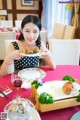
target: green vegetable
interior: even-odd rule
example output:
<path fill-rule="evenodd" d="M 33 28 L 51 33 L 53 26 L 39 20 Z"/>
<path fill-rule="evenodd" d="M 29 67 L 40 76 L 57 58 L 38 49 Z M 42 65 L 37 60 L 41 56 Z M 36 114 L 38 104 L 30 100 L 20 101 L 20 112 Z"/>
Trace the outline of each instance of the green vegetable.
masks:
<path fill-rule="evenodd" d="M 75 79 L 72 77 L 68 75 L 66 75 L 61 79 L 63 80 L 67 80 L 71 82 L 75 82 Z"/>
<path fill-rule="evenodd" d="M 76 100 L 78 101 L 76 102 L 80 102 L 80 92 L 79 95 L 78 95 Z"/>
<path fill-rule="evenodd" d="M 39 82 L 35 80 L 30 84 L 35 85 L 36 90 L 39 86 L 43 86 L 42 85 L 41 83 L 37 83 Z"/>
<path fill-rule="evenodd" d="M 37 83 L 37 81 L 35 80 L 31 83 L 32 85 Z"/>
<path fill-rule="evenodd" d="M 39 86 L 42 86 L 42 84 L 38 83 L 37 82 L 35 86 L 36 90 Z"/>
<path fill-rule="evenodd" d="M 54 100 L 52 96 L 51 96 L 47 93 L 43 92 L 43 94 L 42 92 L 39 98 L 39 102 L 42 104 L 45 104 L 54 103 Z"/>

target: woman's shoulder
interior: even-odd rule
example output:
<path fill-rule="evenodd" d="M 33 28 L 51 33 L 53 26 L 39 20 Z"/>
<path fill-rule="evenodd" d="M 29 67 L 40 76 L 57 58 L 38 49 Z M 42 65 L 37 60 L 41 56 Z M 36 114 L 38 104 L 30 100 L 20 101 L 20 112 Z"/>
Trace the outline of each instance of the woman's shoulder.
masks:
<path fill-rule="evenodd" d="M 12 40 L 9 45 L 8 47 L 13 49 L 14 48 L 18 47 L 18 40 Z"/>
<path fill-rule="evenodd" d="M 17 40 L 14 40 L 10 43 L 14 45 L 12 46 L 18 45 L 18 44 Z"/>
<path fill-rule="evenodd" d="M 19 40 L 12 40 L 11 44 L 12 43 L 17 43 L 18 45 Z"/>
<path fill-rule="evenodd" d="M 15 40 L 11 42 L 12 44 L 20 46 L 18 45 L 21 44 L 21 41 L 17 40 Z"/>

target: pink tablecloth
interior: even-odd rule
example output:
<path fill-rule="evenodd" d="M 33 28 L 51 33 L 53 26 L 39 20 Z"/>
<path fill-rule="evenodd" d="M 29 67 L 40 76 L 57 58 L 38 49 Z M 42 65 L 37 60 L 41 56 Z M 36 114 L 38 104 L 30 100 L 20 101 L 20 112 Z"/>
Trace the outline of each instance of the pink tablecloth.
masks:
<path fill-rule="evenodd" d="M 16 32 L 16 39 L 19 40 L 20 32 Z"/>
<path fill-rule="evenodd" d="M 80 66 L 72 65 L 58 65 L 56 69 L 55 70 L 51 70 L 46 66 L 41 68 L 47 73 L 45 78 L 44 79 L 45 81 L 58 80 L 62 79 L 64 75 L 70 75 L 75 78 L 79 80 L 79 84 L 80 82 Z"/>
<path fill-rule="evenodd" d="M 78 80 L 80 84 L 80 66 L 71 66 L 73 65 L 65 66 L 60 65 L 58 66 L 57 66 L 56 70 L 51 70 L 46 66 L 44 67 L 43 65 L 42 69 L 46 72 L 46 77 L 44 79 L 45 83 L 47 81 L 55 80 L 59 80 L 62 79 L 64 75 L 70 75 L 75 78 L 78 79 Z M 64 109 L 51 111 L 43 113 L 39 112 L 41 117 L 41 120 L 70 120 L 71 117 L 75 112 L 80 111 L 80 106 L 76 106 L 74 107 L 66 108 Z M 12 90 L 13 92 L 7 96 L 10 98 L 6 99 L 8 98 L 4 98 L 0 97 L 0 112 L 3 112 L 5 105 L 14 98 L 16 92 L 15 88 L 12 84 L 10 80 L 10 75 L 5 75 L 7 76 L 0 77 L 0 86 L 6 87 L 5 86 L 7 85 L 12 88 Z M 20 89 L 20 93 L 19 91 L 20 96 L 25 98 L 29 98 L 30 92 L 31 94 L 31 89 L 26 89 L 28 90 L 24 89 Z M 0 89 L 2 89 L 1 87 Z"/>
<path fill-rule="evenodd" d="M 13 31 L 11 27 L 11 30 L 8 29 L 10 28 L 7 29 L 6 27 L 4 31 L 4 28 L 0 28 L 0 32 L 8 32 Z M 16 32 L 16 39 L 19 40 L 20 32 Z"/>

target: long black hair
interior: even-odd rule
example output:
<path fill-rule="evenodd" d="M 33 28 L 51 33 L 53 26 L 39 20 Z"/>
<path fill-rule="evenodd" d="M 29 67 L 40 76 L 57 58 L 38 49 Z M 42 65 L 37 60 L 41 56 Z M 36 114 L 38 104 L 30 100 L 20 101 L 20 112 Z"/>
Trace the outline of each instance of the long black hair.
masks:
<path fill-rule="evenodd" d="M 36 25 L 39 29 L 40 32 L 42 27 L 41 24 L 40 20 L 37 16 L 31 15 L 27 15 L 22 21 L 21 25 L 21 29 L 23 29 L 25 25 L 26 24 L 31 22 Z M 38 39 L 36 40 L 36 44 L 40 49 L 41 45 L 41 38 L 39 33 Z M 21 41 L 25 40 L 24 39 L 24 37 L 21 31 L 19 39 Z"/>

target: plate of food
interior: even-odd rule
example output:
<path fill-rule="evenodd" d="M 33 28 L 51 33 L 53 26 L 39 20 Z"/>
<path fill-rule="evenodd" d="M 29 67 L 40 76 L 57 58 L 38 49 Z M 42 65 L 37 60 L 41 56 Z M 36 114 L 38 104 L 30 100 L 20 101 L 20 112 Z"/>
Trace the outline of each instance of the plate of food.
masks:
<path fill-rule="evenodd" d="M 73 97 L 78 96 L 80 88 L 80 85 L 78 83 L 74 82 L 73 83 L 66 80 L 66 81 L 61 80 L 59 81 L 53 81 L 44 83 L 42 87 L 41 85 L 37 90 L 37 91 L 39 95 L 44 92 L 45 92 L 52 95 L 54 98 L 54 100 L 58 100 L 66 98 L 70 98 Z"/>
<path fill-rule="evenodd" d="M 79 83 L 74 81 L 75 82 L 72 82 L 67 79 L 65 80 L 55 80 L 46 82 L 41 85 L 43 86 L 39 86 L 36 90 L 36 85 L 35 87 L 33 83 L 32 89 L 32 93 L 31 97 L 34 98 L 35 98 L 36 102 L 35 106 L 37 110 L 41 110 L 39 111 L 44 112 L 60 109 L 70 107 L 78 105 L 80 105 L 80 85 Z"/>
<path fill-rule="evenodd" d="M 25 51 L 24 55 L 30 57 L 41 56 L 45 54 L 46 52 L 41 50 L 36 46 L 33 48 L 26 48 Z"/>
<path fill-rule="evenodd" d="M 11 120 L 19 120 L 17 119 L 22 120 L 24 120 L 22 119 L 27 120 L 36 120 L 37 117 L 37 120 L 41 120 L 39 114 L 36 110 L 33 104 L 30 100 L 22 98 L 18 98 L 16 99 L 15 99 L 11 101 L 5 106 L 4 111 L 5 112 L 9 113 L 8 114 L 8 119 Z"/>

